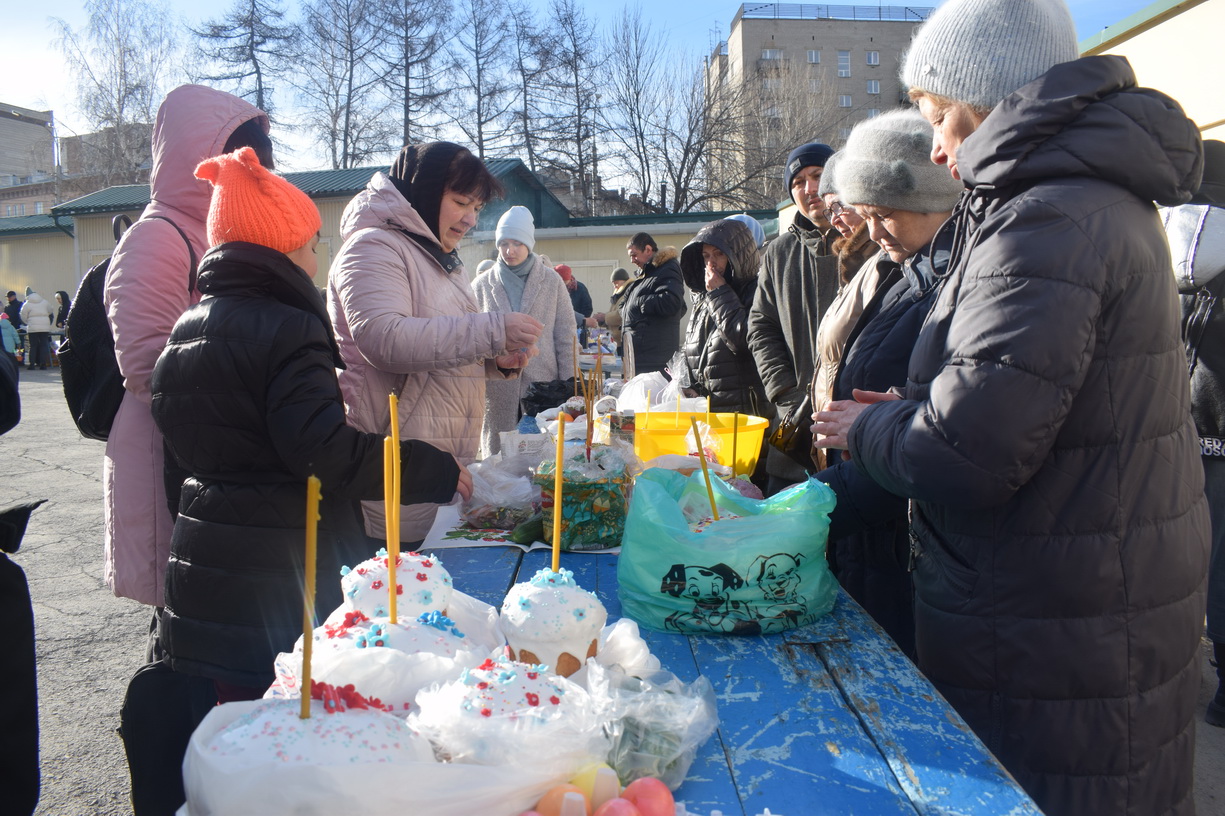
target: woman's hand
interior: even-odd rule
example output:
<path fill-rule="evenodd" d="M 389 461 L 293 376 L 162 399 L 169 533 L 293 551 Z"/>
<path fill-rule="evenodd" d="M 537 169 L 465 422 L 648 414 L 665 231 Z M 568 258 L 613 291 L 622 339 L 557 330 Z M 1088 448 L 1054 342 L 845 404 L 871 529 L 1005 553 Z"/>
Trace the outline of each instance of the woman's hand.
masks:
<path fill-rule="evenodd" d="M 543 331 L 543 324 L 528 314 L 516 312 L 512 312 L 503 314 L 506 349 L 516 349 L 534 347 Z"/>
<path fill-rule="evenodd" d="M 708 265 L 705 270 L 705 287 L 708 292 L 713 291 L 727 283 L 722 273 L 713 271 Z"/>
<path fill-rule="evenodd" d="M 811 416 L 814 421 L 812 428 L 815 444 L 826 448 L 845 449 L 849 447 L 847 438 L 852 425 L 865 408 L 878 402 L 901 399 L 894 393 L 862 391 L 856 388 L 853 392 L 854 400 L 833 401 L 826 404 L 823 410 L 816 412 Z"/>
<path fill-rule="evenodd" d="M 472 476 L 466 467 L 456 459 L 456 462 L 459 467 L 459 473 L 456 490 L 464 501 L 471 499 L 473 487 Z"/>

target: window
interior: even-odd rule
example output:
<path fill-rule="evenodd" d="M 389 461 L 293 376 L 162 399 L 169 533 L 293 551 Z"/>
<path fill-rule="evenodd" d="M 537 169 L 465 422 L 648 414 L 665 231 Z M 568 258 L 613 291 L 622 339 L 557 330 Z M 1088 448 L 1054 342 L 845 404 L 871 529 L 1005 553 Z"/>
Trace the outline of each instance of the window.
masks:
<path fill-rule="evenodd" d="M 852 107 L 853 103 L 852 96 L 844 94 L 839 96 L 839 107 L 847 108 Z"/>
<path fill-rule="evenodd" d="M 14 214 L 14 209 L 13 205 L 5 205 L 5 213 L 6 217 L 12 217 Z"/>
<path fill-rule="evenodd" d="M 20 217 L 26 215 L 26 205 L 23 203 L 17 205 L 17 213 Z"/>
<path fill-rule="evenodd" d="M 771 105 L 764 108 L 762 112 L 763 116 L 768 119 L 775 119 L 780 118 L 780 112 L 778 106 L 774 105 Z"/>
<path fill-rule="evenodd" d="M 763 49 L 761 53 L 761 60 L 782 60 L 782 49 Z"/>
<path fill-rule="evenodd" d="M 44 202 L 35 202 L 35 214 L 44 214 Z"/>
<path fill-rule="evenodd" d="M 838 66 L 837 75 L 844 78 L 851 76 L 851 55 L 850 51 L 842 50 L 838 50 Z"/>
<path fill-rule="evenodd" d="M 867 118 L 873 118 L 880 115 L 880 109 L 872 108 L 867 110 Z"/>
<path fill-rule="evenodd" d="M 880 63 L 880 56 L 878 51 L 866 51 L 866 65 L 873 66 L 878 66 Z"/>
<path fill-rule="evenodd" d="M 880 95 L 880 84 L 879 80 L 867 80 L 866 87 L 867 93 L 871 95 Z"/>
<path fill-rule="evenodd" d="M 762 78 L 762 90 L 769 92 L 778 90 L 780 86 L 780 80 L 776 77 Z"/>
<path fill-rule="evenodd" d="M 817 79 L 809 79 L 809 89 L 811 93 L 819 93 L 821 89 L 821 80 Z"/>
<path fill-rule="evenodd" d="M 807 50 L 807 62 L 810 64 L 820 64 L 820 50 Z"/>

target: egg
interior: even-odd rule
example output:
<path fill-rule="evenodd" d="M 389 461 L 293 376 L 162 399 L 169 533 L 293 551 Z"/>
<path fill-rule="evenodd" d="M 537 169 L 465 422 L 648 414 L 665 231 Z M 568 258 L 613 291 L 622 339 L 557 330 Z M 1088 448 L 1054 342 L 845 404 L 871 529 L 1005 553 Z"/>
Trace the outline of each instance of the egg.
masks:
<path fill-rule="evenodd" d="M 614 770 L 605 763 L 592 763 L 581 770 L 569 781 L 584 793 L 593 808 L 598 808 L 605 802 L 618 796 L 620 789 L 619 781 Z"/>
<path fill-rule="evenodd" d="M 643 777 L 632 782 L 622 791 L 621 796 L 633 804 L 641 816 L 675 816 L 675 802 L 672 794 L 668 787 L 660 780 L 650 777 Z"/>

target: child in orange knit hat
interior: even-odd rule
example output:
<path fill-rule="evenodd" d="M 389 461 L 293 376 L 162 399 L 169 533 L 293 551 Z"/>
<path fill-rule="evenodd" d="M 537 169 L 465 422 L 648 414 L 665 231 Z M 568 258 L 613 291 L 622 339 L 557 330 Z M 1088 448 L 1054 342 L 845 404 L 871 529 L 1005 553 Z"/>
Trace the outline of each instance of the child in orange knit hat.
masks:
<path fill-rule="evenodd" d="M 185 482 L 172 540 L 159 633 L 172 669 L 213 679 L 221 701 L 258 698 L 272 682 L 276 653 L 291 650 L 302 628 L 301 587 L 307 477 L 321 478 L 323 498 L 318 537 L 317 616 L 326 617 L 341 601 L 339 568 L 374 557 L 358 521 L 357 501 L 383 498 L 383 437 L 348 427 L 335 369 L 343 367 L 320 292 L 313 284 L 320 225 L 318 209 L 306 194 L 260 165 L 253 149 L 246 148 L 201 162 L 195 173 L 215 186 L 206 224 L 211 248 L 201 261 L 198 282 L 203 298 L 179 319 L 152 375 L 152 412 L 172 454 L 193 475 Z M 402 503 L 449 502 L 455 494 L 470 495 L 471 479 L 453 456 L 421 441 L 401 442 Z"/>

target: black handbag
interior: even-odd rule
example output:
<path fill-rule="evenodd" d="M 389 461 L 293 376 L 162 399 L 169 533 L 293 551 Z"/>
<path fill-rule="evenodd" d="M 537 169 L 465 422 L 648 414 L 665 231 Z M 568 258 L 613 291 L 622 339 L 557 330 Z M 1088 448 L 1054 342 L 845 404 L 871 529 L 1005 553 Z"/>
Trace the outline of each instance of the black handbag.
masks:
<path fill-rule="evenodd" d="M 779 422 L 768 438 L 770 444 L 809 471 L 813 470 L 815 466 L 812 454 L 814 438 L 811 430 L 813 409 L 810 397 L 806 394 L 804 398 L 784 416 L 780 417 Z"/>

